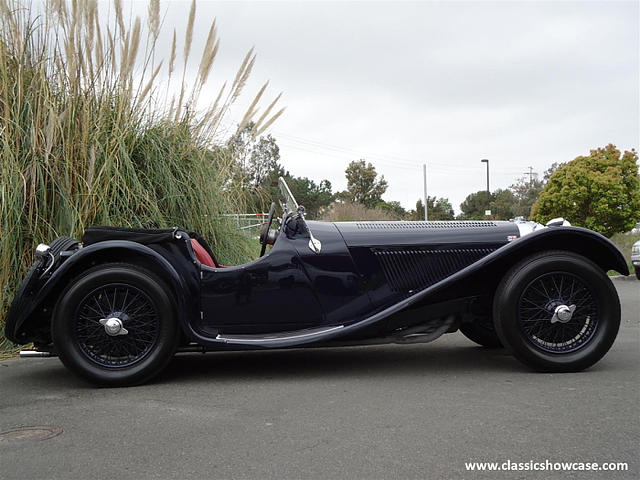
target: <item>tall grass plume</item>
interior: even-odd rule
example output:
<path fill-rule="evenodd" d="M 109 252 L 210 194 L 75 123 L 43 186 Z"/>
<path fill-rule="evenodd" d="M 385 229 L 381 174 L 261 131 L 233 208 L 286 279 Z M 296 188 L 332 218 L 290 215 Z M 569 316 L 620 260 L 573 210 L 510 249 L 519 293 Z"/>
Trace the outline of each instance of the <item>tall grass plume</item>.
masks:
<path fill-rule="evenodd" d="M 156 41 L 162 29 L 158 0 L 150 0 L 147 20 L 125 18 L 120 0 L 114 0 L 115 17 L 108 21 L 100 18 L 96 0 L 77 1 L 51 0 L 41 9 L 17 0 L 0 0 L 0 238 L 0 350 L 8 345 L 3 336 L 4 315 L 25 270 L 31 265 L 33 247 L 63 234 L 79 238 L 87 225 L 106 224 L 141 227 L 164 227 L 176 225 L 204 234 L 225 264 L 245 262 L 253 251 L 250 241 L 221 214 L 240 211 L 244 203 L 243 192 L 229 187 L 232 159 L 225 157 L 224 149 L 214 148 L 221 121 L 245 86 L 255 60 L 253 49 L 247 54 L 230 88 L 223 86 L 214 105 L 198 112 L 198 95 L 209 78 L 219 46 L 216 23 L 211 25 L 196 79 L 188 79 L 186 73 L 192 47 L 196 2 L 192 3 L 185 37 L 182 81 L 175 89 L 179 95 L 166 95 L 172 89 L 160 79 L 170 79 L 176 63 L 176 35 L 174 31 L 170 59 L 157 58 Z M 261 111 L 258 104 L 265 91 L 261 89 L 241 124 L 260 114 L 255 130 L 259 132 L 282 112 L 271 114 L 273 104 Z"/>

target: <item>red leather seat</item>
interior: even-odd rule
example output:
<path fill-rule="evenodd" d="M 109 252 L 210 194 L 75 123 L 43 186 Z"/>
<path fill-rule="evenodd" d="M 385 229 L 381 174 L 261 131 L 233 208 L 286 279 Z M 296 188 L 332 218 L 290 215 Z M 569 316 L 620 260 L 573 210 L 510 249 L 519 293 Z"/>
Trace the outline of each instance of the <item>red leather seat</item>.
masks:
<path fill-rule="evenodd" d="M 195 239 L 191 238 L 191 244 L 194 251 L 196 257 L 201 264 L 211 267 L 216 268 L 218 267 L 213 260 L 211 256 L 201 244 Z"/>

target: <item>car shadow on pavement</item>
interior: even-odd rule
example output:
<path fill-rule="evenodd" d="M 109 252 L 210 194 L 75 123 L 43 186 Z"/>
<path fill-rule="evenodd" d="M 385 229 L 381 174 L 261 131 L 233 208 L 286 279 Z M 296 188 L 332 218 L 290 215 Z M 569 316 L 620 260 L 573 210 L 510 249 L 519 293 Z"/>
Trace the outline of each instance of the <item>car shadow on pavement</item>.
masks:
<path fill-rule="evenodd" d="M 381 379 L 387 377 L 407 377 L 421 381 L 451 376 L 494 377 L 497 373 L 509 377 L 516 376 L 541 375 L 523 366 L 504 349 L 490 349 L 477 346 L 459 337 L 429 344 L 368 346 L 257 351 L 242 351 L 177 354 L 162 373 L 147 384 L 157 386 L 206 382 L 261 381 L 265 380 L 292 381 L 315 379 L 347 380 L 358 379 Z M 78 390 L 95 390 L 94 386 L 73 375 L 55 358 L 24 361 L 16 359 L 0 363 L 1 384 L 19 382 L 23 390 L 34 393 L 41 392 L 44 387 L 50 392 L 63 392 L 67 396 Z M 590 368 L 586 372 L 603 371 L 615 368 L 611 363 L 602 361 Z"/>
<path fill-rule="evenodd" d="M 231 380 L 239 378 L 245 379 L 291 379 L 316 377 L 370 377 L 394 375 L 406 375 L 453 374 L 503 371 L 525 373 L 530 372 L 515 360 L 505 349 L 489 349 L 471 345 L 423 345 L 393 345 L 358 347 L 314 348 L 268 351 L 226 352 L 178 354 L 155 382 L 159 383 L 193 379 Z"/>

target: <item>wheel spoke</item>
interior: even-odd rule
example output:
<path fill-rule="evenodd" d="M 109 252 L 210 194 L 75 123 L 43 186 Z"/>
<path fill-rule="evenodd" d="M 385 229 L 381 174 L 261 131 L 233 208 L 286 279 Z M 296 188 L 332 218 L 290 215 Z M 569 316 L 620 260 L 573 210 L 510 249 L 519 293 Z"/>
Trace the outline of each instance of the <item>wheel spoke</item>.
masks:
<path fill-rule="evenodd" d="M 518 315 L 520 327 L 526 338 L 538 348 L 555 353 L 564 353 L 573 351 L 585 345 L 592 337 L 597 326 L 597 314 L 598 308 L 595 298 L 586 284 L 580 279 L 571 273 L 566 272 L 554 272 L 542 275 L 534 280 L 522 291 L 518 304 Z M 551 322 L 555 310 L 562 305 L 568 306 L 575 305 L 575 309 L 569 319 Z"/>
<path fill-rule="evenodd" d="M 126 284 L 115 283 L 100 287 L 85 297 L 78 306 L 74 320 L 74 335 L 82 351 L 94 362 L 103 367 L 121 367 L 131 365 L 143 359 L 151 350 L 158 341 L 160 320 L 156 305 L 152 301 L 143 291 L 134 286 Z M 123 335 L 109 335 L 103 325 L 97 321 L 114 315 L 120 320 L 127 333 Z"/>

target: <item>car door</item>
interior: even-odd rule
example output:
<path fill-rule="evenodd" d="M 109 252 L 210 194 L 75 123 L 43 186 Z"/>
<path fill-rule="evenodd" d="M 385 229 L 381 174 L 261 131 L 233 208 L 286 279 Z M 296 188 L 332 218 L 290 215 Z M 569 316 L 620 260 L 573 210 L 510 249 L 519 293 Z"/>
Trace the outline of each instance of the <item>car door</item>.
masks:
<path fill-rule="evenodd" d="M 201 290 L 201 309 L 202 313 L 199 326 L 202 333 L 212 335 L 220 333 L 261 334 L 290 331 L 321 326 L 324 316 L 295 247 L 295 243 L 305 239 L 289 239 L 283 234 L 276 242 L 269 254 L 247 264 L 223 268 L 202 267 Z"/>

